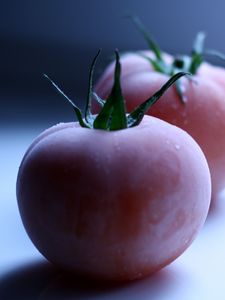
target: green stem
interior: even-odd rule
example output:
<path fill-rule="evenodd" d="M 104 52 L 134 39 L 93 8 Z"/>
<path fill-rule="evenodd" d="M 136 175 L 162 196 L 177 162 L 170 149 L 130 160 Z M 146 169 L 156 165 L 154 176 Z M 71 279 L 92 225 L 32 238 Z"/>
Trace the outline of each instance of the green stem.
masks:
<path fill-rule="evenodd" d="M 163 58 L 161 49 L 155 41 L 147 31 L 140 19 L 135 16 L 132 16 L 131 19 L 141 34 L 144 38 L 148 45 L 150 50 L 152 51 L 155 56 L 153 59 L 140 53 L 140 55 L 149 61 L 155 71 L 171 76 L 178 72 L 187 72 L 195 75 L 200 67 L 204 60 L 204 55 L 207 54 L 216 56 L 225 61 L 225 55 L 217 51 L 205 49 L 204 44 L 206 36 L 204 32 L 199 32 L 196 37 L 194 41 L 191 53 L 189 56 L 185 55 L 176 57 L 172 63 L 166 63 Z M 180 89 L 180 85 L 179 80 L 176 84 L 176 89 L 180 99 L 183 103 L 184 96 L 182 90 Z"/>
<path fill-rule="evenodd" d="M 89 128 L 106 130 L 111 131 L 125 129 L 129 127 L 137 126 L 140 123 L 148 109 L 164 94 L 167 89 L 181 77 L 188 74 L 187 72 L 180 72 L 174 75 L 151 97 L 138 106 L 133 112 L 127 115 L 126 113 L 125 102 L 122 93 L 120 81 L 121 69 L 120 59 L 118 50 L 115 51 L 116 59 L 115 69 L 114 76 L 114 83 L 111 92 L 109 96 L 106 100 L 100 98 L 97 94 L 92 91 L 92 84 L 93 74 L 96 62 L 97 59 L 101 51 L 99 50 L 93 61 L 91 65 L 89 76 L 88 95 L 86 101 L 86 105 L 84 119 L 83 119 L 81 111 L 67 95 L 46 75 L 44 75 L 51 83 L 56 89 L 72 106 L 76 114 L 79 123 L 81 127 Z M 91 102 L 93 96 L 101 105 L 101 109 L 98 115 L 94 115 L 91 112 Z"/>

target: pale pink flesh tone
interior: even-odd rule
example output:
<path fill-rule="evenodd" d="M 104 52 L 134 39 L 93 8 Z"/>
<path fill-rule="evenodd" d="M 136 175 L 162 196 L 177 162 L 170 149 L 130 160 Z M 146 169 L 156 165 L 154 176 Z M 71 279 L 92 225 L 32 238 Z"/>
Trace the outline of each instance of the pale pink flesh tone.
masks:
<path fill-rule="evenodd" d="M 112 132 L 80 128 L 76 123 L 63 124 L 47 131 L 31 145 L 20 167 L 17 183 L 17 195 L 20 212 L 25 227 L 32 241 L 43 255 L 51 261 L 78 274 L 105 280 L 130 280 L 148 275 L 169 263 L 182 253 L 191 243 L 206 219 L 210 200 L 210 177 L 207 163 L 199 147 L 190 136 L 180 129 L 156 118 L 146 116 L 138 127 Z"/>
<path fill-rule="evenodd" d="M 182 103 L 177 94 L 174 87 L 171 87 L 165 94 L 148 112 L 148 114 L 157 117 L 184 129 L 197 141 L 205 154 L 209 165 L 212 178 L 212 200 L 216 199 L 225 187 L 225 69 L 213 66 L 207 63 L 203 63 L 191 82 L 184 78 L 181 79 L 186 103 Z M 133 57 L 121 58 L 122 70 L 122 74 L 121 81 L 123 94 L 125 98 L 128 111 L 132 110 L 138 105 L 155 93 L 168 79 L 168 76 L 159 73 L 151 70 L 151 66 L 148 71 L 146 66 L 142 68 L 135 65 L 137 59 Z M 96 91 L 99 96 L 105 99 L 110 92 L 113 80 L 113 69 L 110 65 L 97 83 L 96 87 Z M 130 73 L 125 72 L 127 67 Z M 96 105 L 93 111 L 97 111 Z M 104 87 L 101 83 L 104 82 Z"/>

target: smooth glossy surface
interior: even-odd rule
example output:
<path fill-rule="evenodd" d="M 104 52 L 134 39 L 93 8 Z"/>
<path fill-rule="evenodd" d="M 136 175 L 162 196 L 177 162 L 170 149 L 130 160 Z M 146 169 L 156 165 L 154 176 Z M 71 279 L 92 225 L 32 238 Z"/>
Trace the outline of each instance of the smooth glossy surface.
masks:
<path fill-rule="evenodd" d="M 0 300 L 29 300 L 72 299 L 109 300 L 113 299 L 168 300 L 197 300 L 201 299 L 208 300 L 216 299 L 223 300 L 225 292 L 224 280 L 225 274 L 225 199 L 221 198 L 216 208 L 211 212 L 201 233 L 188 250 L 179 258 L 163 270 L 148 278 L 128 284 L 108 287 L 88 287 L 88 283 L 82 284 L 76 280 L 73 282 L 54 269 L 45 261 L 30 242 L 23 228 L 18 212 L 15 193 L 15 183 L 19 164 L 27 147 L 41 130 L 37 129 L 16 129 L 6 131 L 1 130 L 0 134 L 3 141 L 0 148 L 1 176 L 0 203 Z"/>

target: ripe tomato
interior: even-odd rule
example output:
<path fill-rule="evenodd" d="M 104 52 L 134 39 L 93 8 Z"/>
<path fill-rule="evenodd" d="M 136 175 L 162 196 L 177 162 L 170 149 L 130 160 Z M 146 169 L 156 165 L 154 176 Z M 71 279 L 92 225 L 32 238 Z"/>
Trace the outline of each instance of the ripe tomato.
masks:
<path fill-rule="evenodd" d="M 201 33 L 197 38 L 191 57 L 184 56 L 177 58 L 160 52 L 160 58 L 152 51 L 143 51 L 141 53 L 128 53 L 121 58 L 122 70 L 121 84 L 128 111 L 132 110 L 162 85 L 167 80 L 169 75 L 178 70 L 190 71 L 194 73 L 193 80 L 181 79 L 178 85 L 171 88 L 166 93 L 147 113 L 150 115 L 155 116 L 179 127 L 188 132 L 198 143 L 202 149 L 207 159 L 210 169 L 212 180 L 212 199 L 216 199 L 225 187 L 225 81 L 225 69 L 202 61 L 203 49 L 203 37 Z M 111 63 L 97 82 L 95 89 L 98 94 L 104 98 L 108 95 L 112 85 L 112 78 L 114 63 Z M 155 69 L 151 62 L 159 64 L 159 71 Z"/>
<path fill-rule="evenodd" d="M 89 105 L 87 105 L 85 119 L 78 122 L 60 124 L 48 129 L 39 136 L 28 149 L 20 166 L 17 182 L 17 196 L 20 213 L 28 235 L 39 250 L 48 260 L 61 267 L 72 271 L 79 275 L 102 280 L 131 280 L 145 276 L 160 269 L 178 257 L 191 243 L 205 221 L 210 201 L 211 184 L 209 170 L 205 157 L 196 142 L 185 132 L 179 128 L 156 118 L 142 115 L 138 124 L 132 125 L 133 121 L 142 114 L 142 110 L 127 116 L 121 113 L 113 114 L 119 110 L 123 111 L 121 97 L 119 81 L 119 61 L 117 56 L 116 74 L 113 90 L 97 117 L 88 113 Z M 121 128 L 121 120 L 125 117 L 126 128 Z M 161 93 L 157 92 L 153 98 Z"/>
<path fill-rule="evenodd" d="M 31 147 L 21 165 L 17 185 L 17 193 L 20 211 L 25 227 L 31 239 L 42 254 L 53 263 L 81 274 L 94 276 L 103 279 L 123 280 L 141 277 L 153 272 L 169 263 L 182 253 L 190 244 L 205 220 L 208 210 L 210 195 L 210 179 L 206 161 L 200 149 L 190 136 L 180 129 L 156 118 L 146 116 L 140 125 L 136 127 L 112 132 L 82 128 L 76 123 L 61 124 L 48 130 Z"/>

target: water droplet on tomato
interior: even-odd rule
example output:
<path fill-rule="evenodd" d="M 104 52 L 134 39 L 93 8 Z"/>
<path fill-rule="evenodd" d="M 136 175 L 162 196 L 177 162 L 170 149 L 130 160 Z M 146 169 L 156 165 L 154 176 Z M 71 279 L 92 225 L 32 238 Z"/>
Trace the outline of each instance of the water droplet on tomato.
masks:
<path fill-rule="evenodd" d="M 178 108 L 177 104 L 173 103 L 171 106 L 172 108 L 176 110 Z"/>
<path fill-rule="evenodd" d="M 166 143 L 167 144 L 168 144 L 169 146 L 170 142 L 167 138 Z"/>
<path fill-rule="evenodd" d="M 183 95 L 183 99 L 182 99 L 184 103 L 187 103 L 188 99 L 186 95 Z"/>
<path fill-rule="evenodd" d="M 184 93 L 186 90 L 186 86 L 185 88 L 184 84 L 181 84 L 180 88 L 182 93 Z"/>

